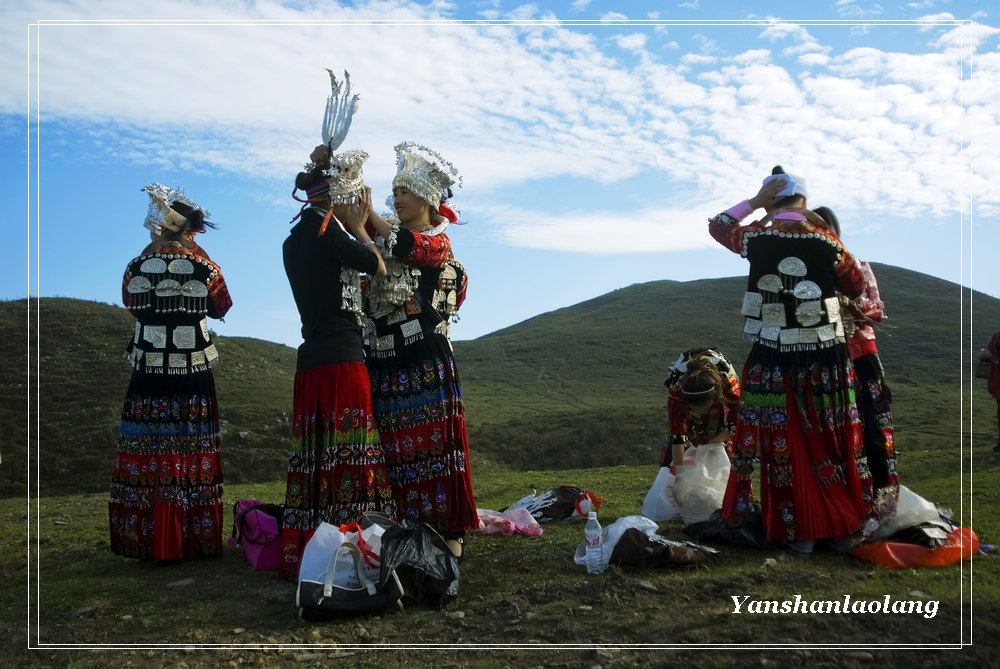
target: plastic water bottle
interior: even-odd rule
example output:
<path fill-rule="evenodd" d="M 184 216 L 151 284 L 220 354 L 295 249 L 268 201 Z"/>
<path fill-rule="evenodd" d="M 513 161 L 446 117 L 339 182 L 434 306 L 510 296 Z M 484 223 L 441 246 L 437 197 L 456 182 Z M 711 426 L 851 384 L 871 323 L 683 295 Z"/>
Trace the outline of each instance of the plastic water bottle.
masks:
<path fill-rule="evenodd" d="M 602 536 L 602 529 L 595 511 L 589 511 L 585 530 L 586 556 L 586 564 L 588 573 L 595 574 L 599 574 L 604 570 Z"/>

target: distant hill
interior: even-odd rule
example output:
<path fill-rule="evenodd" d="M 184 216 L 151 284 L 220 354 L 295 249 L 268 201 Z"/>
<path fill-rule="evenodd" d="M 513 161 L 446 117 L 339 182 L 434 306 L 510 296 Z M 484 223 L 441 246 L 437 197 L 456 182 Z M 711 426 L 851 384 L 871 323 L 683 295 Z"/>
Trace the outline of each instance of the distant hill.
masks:
<path fill-rule="evenodd" d="M 664 434 L 665 370 L 681 351 L 699 345 L 717 345 L 739 368 L 750 347 L 741 338 L 742 317 L 738 314 L 746 278 L 737 277 L 686 282 L 663 281 L 634 285 L 573 306 L 547 313 L 472 341 L 454 342 L 467 408 L 472 450 L 522 468 L 555 469 L 655 462 Z M 101 491 L 107 487 L 114 454 L 119 412 L 131 369 L 120 354 L 132 329 L 132 317 L 120 306 L 63 298 L 45 298 L 31 302 L 33 328 L 27 333 L 28 300 L 0 302 L 0 334 L 7 343 L 0 354 L 0 496 L 24 494 L 27 478 L 26 417 L 30 419 L 38 458 L 30 463 L 42 494 Z M 900 448 L 957 448 L 962 428 L 961 355 L 977 351 L 1000 325 L 1000 301 L 933 277 L 895 267 L 874 264 L 890 317 L 879 335 L 879 347 L 895 396 Z M 215 370 L 222 420 L 225 477 L 230 481 L 278 480 L 284 476 L 295 363 L 294 348 L 251 338 L 216 337 L 221 359 Z M 973 434 L 996 434 L 992 407 L 971 417 Z M 27 372 L 37 362 L 41 381 L 28 409 Z M 981 382 L 971 388 L 977 400 L 989 399 Z M 971 334 L 968 328 L 970 307 L 975 309 Z"/>
<path fill-rule="evenodd" d="M 743 319 L 739 311 L 746 285 L 745 276 L 684 282 L 663 281 L 634 285 L 570 307 L 548 313 L 469 342 L 456 342 L 455 349 L 466 391 L 471 444 L 519 467 L 545 468 L 655 461 L 664 437 L 666 391 L 663 385 L 668 367 L 682 351 L 697 346 L 717 346 L 739 369 L 750 348 L 740 335 Z M 872 263 L 889 316 L 877 335 L 880 354 L 895 395 L 901 449 L 919 433 L 950 435 L 957 449 L 961 411 L 961 358 L 973 345 L 975 354 L 1000 325 L 1000 300 L 930 276 L 891 266 Z M 980 430 L 995 433 L 995 413 L 992 408 L 974 417 Z M 970 298 L 976 315 L 969 345 Z M 988 400 L 983 382 L 972 387 Z"/>

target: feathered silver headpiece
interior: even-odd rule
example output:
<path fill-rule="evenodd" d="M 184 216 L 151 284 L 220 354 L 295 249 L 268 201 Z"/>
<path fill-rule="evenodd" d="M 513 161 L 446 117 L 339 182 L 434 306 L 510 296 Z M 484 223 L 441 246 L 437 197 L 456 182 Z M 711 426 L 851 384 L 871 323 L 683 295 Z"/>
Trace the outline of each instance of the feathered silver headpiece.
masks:
<path fill-rule="evenodd" d="M 143 224 L 146 228 L 158 235 L 162 232 L 163 227 L 173 230 L 179 230 L 184 224 L 187 218 L 171 208 L 171 204 L 176 201 L 180 201 L 196 210 L 201 211 L 204 218 L 208 219 L 211 214 L 184 195 L 183 189 L 179 187 L 174 189 L 159 183 L 152 183 L 140 189 L 149 195 L 150 199 L 149 209 Z"/>
<path fill-rule="evenodd" d="M 323 143 L 329 147 L 331 156 L 330 168 L 326 172 L 330 185 L 329 190 L 332 203 L 337 204 L 351 201 L 363 192 L 365 187 L 362 169 L 368 154 L 360 150 L 352 150 L 337 154 L 333 153 L 343 142 L 349 131 L 354 114 L 358 108 L 359 95 L 351 95 L 350 75 L 345 69 L 343 83 L 338 82 L 333 71 L 327 68 L 331 83 L 331 93 L 327 100 L 322 129 Z"/>
<path fill-rule="evenodd" d="M 331 82 L 331 93 L 328 97 L 323 122 L 322 131 L 323 143 L 330 148 L 331 154 L 342 144 L 348 133 L 354 114 L 358 108 L 359 95 L 350 96 L 351 87 L 349 74 L 345 69 L 343 85 L 338 82 L 333 71 L 327 68 Z"/>
<path fill-rule="evenodd" d="M 462 179 L 455 167 L 438 153 L 425 146 L 409 142 L 404 142 L 394 147 L 397 155 L 397 173 L 393 181 L 393 187 L 404 187 L 435 208 L 441 203 L 445 191 L 457 183 L 460 188 Z"/>

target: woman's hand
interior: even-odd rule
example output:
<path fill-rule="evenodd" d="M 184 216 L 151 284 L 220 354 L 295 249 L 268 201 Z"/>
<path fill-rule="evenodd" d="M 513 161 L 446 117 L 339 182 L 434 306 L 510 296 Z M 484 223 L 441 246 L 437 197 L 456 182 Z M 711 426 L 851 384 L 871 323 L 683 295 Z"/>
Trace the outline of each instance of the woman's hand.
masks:
<path fill-rule="evenodd" d="M 374 210 L 371 198 L 371 188 L 366 188 L 365 197 L 366 195 L 366 203 L 370 212 L 368 219 L 374 229 L 376 234 L 388 240 L 391 234 L 393 226 Z"/>
<path fill-rule="evenodd" d="M 346 207 L 344 226 L 356 239 L 363 234 L 367 239 L 367 235 L 364 231 L 364 226 L 371 212 L 370 192 L 365 195 L 360 195 Z"/>
<path fill-rule="evenodd" d="M 757 194 L 749 199 L 749 204 L 755 209 L 762 208 L 767 209 L 772 207 L 782 197 L 778 195 L 786 186 L 789 180 L 778 174 L 778 177 L 763 184 Z"/>

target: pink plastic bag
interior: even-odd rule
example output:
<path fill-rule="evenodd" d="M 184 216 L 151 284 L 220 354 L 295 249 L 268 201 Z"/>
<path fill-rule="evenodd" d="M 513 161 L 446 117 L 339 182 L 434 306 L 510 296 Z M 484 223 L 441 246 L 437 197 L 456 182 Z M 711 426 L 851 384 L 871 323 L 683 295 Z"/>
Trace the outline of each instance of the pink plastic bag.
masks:
<path fill-rule="evenodd" d="M 537 536 L 544 532 L 536 520 L 526 508 L 510 509 L 502 513 L 495 511 L 478 508 L 479 524 L 477 528 L 470 530 L 470 534 L 510 536 L 516 532 Z"/>

